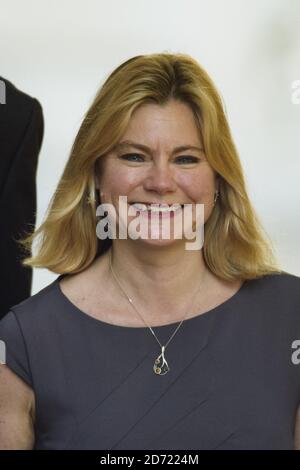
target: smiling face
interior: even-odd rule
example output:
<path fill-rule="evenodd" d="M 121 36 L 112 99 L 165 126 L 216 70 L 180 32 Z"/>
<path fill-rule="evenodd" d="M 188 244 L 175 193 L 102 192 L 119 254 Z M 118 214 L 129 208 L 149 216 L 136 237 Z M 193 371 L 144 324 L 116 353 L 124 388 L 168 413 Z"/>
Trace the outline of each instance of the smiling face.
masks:
<path fill-rule="evenodd" d="M 110 203 L 114 205 L 118 221 L 119 196 L 126 196 L 128 203 L 140 203 L 193 204 L 193 219 L 195 225 L 195 203 L 204 203 L 204 224 L 209 217 L 213 208 L 214 197 L 217 186 L 215 173 L 207 161 L 204 153 L 202 140 L 192 111 L 189 106 L 179 101 L 172 100 L 163 106 L 155 104 L 144 103 L 135 110 L 125 132 L 117 145 L 113 150 L 101 158 L 101 171 L 97 176 L 97 180 L 100 187 L 102 203 Z M 167 244 L 185 242 L 184 236 L 181 240 L 174 240 L 174 227 L 171 223 L 177 220 L 178 215 L 174 212 L 171 221 L 170 239 L 151 239 L 149 230 L 149 239 L 142 239 L 143 243 Z M 147 212 L 142 214 L 140 219 L 146 218 L 150 228 L 150 224 L 155 224 L 161 227 L 162 216 L 156 216 L 156 221 L 151 221 Z M 128 224 L 137 216 L 131 215 L 128 219 Z"/>

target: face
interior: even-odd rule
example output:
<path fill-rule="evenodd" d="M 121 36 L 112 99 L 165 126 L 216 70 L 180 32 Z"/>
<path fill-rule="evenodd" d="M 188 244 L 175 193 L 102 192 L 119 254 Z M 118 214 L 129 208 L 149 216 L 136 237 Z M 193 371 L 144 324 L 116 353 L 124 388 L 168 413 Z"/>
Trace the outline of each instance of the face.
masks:
<path fill-rule="evenodd" d="M 128 212 L 131 203 L 165 203 L 169 205 L 176 204 L 192 204 L 193 227 L 195 227 L 196 218 L 195 204 L 200 203 L 204 205 L 204 224 L 209 217 L 213 208 L 213 204 L 217 183 L 216 175 L 206 159 L 200 134 L 195 122 L 193 113 L 189 106 L 181 102 L 173 100 L 162 106 L 155 104 L 143 104 L 134 112 L 126 130 L 119 142 L 112 151 L 101 158 L 101 171 L 97 176 L 96 181 L 101 192 L 101 202 L 114 204 L 116 214 L 118 231 L 119 196 L 126 196 L 128 204 L 126 208 Z M 148 228 L 148 238 L 139 240 L 143 243 L 167 245 L 171 243 L 182 243 L 186 241 L 184 236 L 180 239 L 174 239 L 175 225 L 179 215 L 180 210 L 163 216 L 147 212 L 143 212 L 128 216 L 128 224 L 138 216 L 142 223 L 147 220 Z M 162 239 L 162 218 L 170 218 L 170 239 Z M 157 239 L 151 238 L 150 227 L 160 234 Z M 183 149 L 175 149 L 178 147 L 191 147 Z"/>

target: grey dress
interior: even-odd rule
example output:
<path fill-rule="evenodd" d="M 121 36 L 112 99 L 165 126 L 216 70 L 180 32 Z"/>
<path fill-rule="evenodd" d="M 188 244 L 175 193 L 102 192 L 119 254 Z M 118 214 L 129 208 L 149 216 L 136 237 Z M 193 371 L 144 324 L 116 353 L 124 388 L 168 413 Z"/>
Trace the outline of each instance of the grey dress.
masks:
<path fill-rule="evenodd" d="M 95 319 L 79 309 L 63 294 L 58 283 L 63 275 L 31 297 L 13 307 L 0 322 L 0 337 L 6 344 L 7 353 L 6 364 L 34 389 L 36 400 L 35 449 L 87 449 L 120 450 L 130 449 L 157 450 L 245 449 L 293 449 L 295 414 L 300 402 L 300 365 L 292 360 L 292 354 L 298 352 L 291 347 L 294 340 L 300 340 L 300 277 L 287 273 L 269 275 L 245 282 L 237 293 L 217 307 L 185 321 L 166 349 L 165 356 L 171 370 L 166 375 L 156 375 L 153 370 L 154 360 L 161 352 L 158 344 L 148 328 L 117 326 Z M 180 322 L 153 328 L 161 343 L 165 344 Z"/>

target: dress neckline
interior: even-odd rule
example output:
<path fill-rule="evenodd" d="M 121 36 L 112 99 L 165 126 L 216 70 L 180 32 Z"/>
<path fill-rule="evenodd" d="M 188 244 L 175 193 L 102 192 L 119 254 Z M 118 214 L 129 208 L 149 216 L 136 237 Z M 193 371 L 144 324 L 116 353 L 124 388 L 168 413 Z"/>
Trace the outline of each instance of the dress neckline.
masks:
<path fill-rule="evenodd" d="M 130 326 L 110 323 L 92 316 L 79 308 L 64 294 L 60 286 L 59 282 L 65 275 L 61 274 L 53 281 L 53 285 L 57 292 L 59 297 L 66 307 L 78 316 L 87 321 L 109 328 L 128 330 L 145 330 L 149 328 L 146 326 Z M 235 293 L 225 301 L 213 308 L 204 312 L 197 314 L 192 317 L 185 319 L 183 323 L 191 324 L 198 321 L 206 319 L 214 315 L 223 309 L 232 306 L 239 298 L 251 281 L 246 279 Z M 174 326 L 180 323 L 179 321 L 164 324 L 151 326 L 151 328 L 162 329 Z"/>

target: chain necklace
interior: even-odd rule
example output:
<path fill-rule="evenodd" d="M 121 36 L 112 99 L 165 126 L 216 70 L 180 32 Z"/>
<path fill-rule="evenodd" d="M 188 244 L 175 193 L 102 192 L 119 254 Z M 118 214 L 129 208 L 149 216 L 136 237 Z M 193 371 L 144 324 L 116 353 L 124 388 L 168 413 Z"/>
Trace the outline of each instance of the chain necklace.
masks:
<path fill-rule="evenodd" d="M 154 372 L 158 375 L 163 375 L 167 373 L 170 369 L 170 368 L 165 358 L 165 351 L 168 345 L 172 339 L 179 329 L 183 322 L 186 318 L 190 309 L 187 312 L 184 318 L 177 327 L 165 345 L 162 345 L 152 329 L 143 318 L 135 306 L 131 298 L 127 294 L 120 283 L 112 267 L 112 260 L 111 253 L 112 249 L 110 249 L 109 254 L 109 263 L 111 271 L 115 279 L 123 293 L 131 305 L 136 311 L 140 317 L 146 325 L 151 331 L 153 335 L 159 344 L 161 349 L 161 353 L 155 360 L 153 368 Z M 198 287 L 195 294 L 192 298 L 191 306 L 193 305 L 196 295 L 200 289 Z"/>

